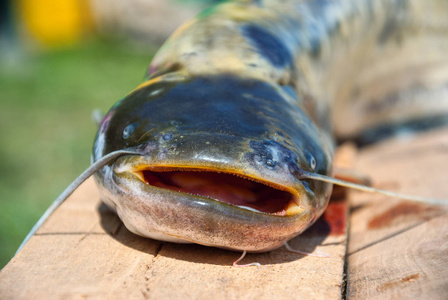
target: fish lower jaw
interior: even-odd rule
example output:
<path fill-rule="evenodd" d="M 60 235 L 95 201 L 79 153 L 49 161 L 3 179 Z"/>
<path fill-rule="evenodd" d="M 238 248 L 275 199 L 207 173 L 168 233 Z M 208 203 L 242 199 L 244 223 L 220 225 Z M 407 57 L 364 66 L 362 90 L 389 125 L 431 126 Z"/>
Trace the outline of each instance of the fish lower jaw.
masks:
<path fill-rule="evenodd" d="M 164 189 L 171 192 L 186 194 L 202 200 L 206 199 L 219 203 L 233 206 L 237 209 L 242 209 L 256 213 L 267 214 L 278 216 L 292 216 L 304 213 L 297 191 L 277 185 L 263 182 L 237 174 L 217 172 L 206 170 L 174 170 L 166 169 L 162 170 L 140 169 L 131 172 L 134 176 L 147 185 L 152 187 Z"/>

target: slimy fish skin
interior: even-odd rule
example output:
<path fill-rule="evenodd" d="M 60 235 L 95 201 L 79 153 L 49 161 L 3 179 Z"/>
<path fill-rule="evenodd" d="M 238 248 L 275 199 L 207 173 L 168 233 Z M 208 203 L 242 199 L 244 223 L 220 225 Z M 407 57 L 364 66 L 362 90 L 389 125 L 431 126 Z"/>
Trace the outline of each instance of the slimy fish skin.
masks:
<path fill-rule="evenodd" d="M 334 137 L 351 138 L 374 126 L 428 117 L 442 116 L 448 114 L 448 99 L 427 96 L 435 90 L 445 91 L 448 73 L 446 63 L 448 23 L 443 16 L 448 12 L 448 2 L 440 1 L 239 1 L 227 2 L 209 9 L 184 25 L 167 40 L 151 63 L 146 81 L 112 107 L 101 123 L 93 151 L 93 162 L 111 153 L 125 149 L 131 153 L 119 157 L 96 173 L 103 201 L 116 212 L 129 230 L 139 235 L 165 241 L 188 242 L 229 249 L 256 252 L 275 249 L 313 224 L 326 208 L 331 192 L 331 183 L 301 178 L 301 174 L 309 173 L 332 176 Z"/>
<path fill-rule="evenodd" d="M 313 224 L 324 211 L 328 203 L 333 183 L 369 191 L 377 190 L 333 179 L 332 159 L 336 139 L 353 139 L 380 128 L 429 119 L 447 123 L 448 117 L 448 1 L 396 0 L 242 0 L 224 2 L 205 11 L 186 23 L 167 40 L 150 64 L 145 82 L 113 106 L 101 122 L 93 148 L 92 165 L 65 190 L 42 217 L 25 240 L 22 246 L 52 212 L 87 178 L 94 174 L 100 190 L 101 198 L 120 218 L 129 230 L 139 235 L 164 241 L 199 244 L 247 252 L 261 252 L 278 248 Z M 405 196 L 409 199 L 441 204 L 439 200 Z M 404 196 L 389 192 L 382 193 L 391 196 Z"/>

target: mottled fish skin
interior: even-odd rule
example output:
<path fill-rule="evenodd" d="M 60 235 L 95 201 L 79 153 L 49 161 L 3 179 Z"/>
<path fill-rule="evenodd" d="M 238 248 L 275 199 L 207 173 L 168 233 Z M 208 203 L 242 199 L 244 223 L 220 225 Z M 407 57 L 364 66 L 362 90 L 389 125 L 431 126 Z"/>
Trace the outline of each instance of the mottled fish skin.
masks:
<path fill-rule="evenodd" d="M 182 26 L 164 45 L 151 63 L 148 73 L 150 78 L 178 68 L 191 76 L 230 73 L 274 83 L 292 90 L 316 125 L 325 131 L 342 138 L 355 137 L 363 131 L 381 124 L 448 114 L 448 101 L 445 96 L 448 91 L 448 60 L 446 55 L 448 48 L 448 2 L 441 0 L 422 1 L 416 0 L 349 0 L 287 1 L 266 0 L 262 1 L 235 1 L 225 3 L 210 10 Z"/>
<path fill-rule="evenodd" d="M 97 173 L 96 177 L 104 202 L 116 211 L 128 229 L 139 235 L 173 242 L 190 242 L 235 250 L 266 251 L 277 248 L 310 226 L 325 211 L 332 185 L 316 181 L 299 181 L 296 176 L 302 170 L 331 176 L 334 135 L 347 138 L 380 124 L 448 113 L 448 100 L 434 97 L 427 101 L 386 100 L 402 90 L 418 88 L 424 91 L 446 89 L 447 72 L 442 68 L 446 63 L 448 22 L 444 17 L 448 5 L 447 1 L 354 1 L 265 1 L 229 1 L 207 10 L 183 26 L 169 38 L 151 63 L 146 81 L 111 108 L 100 126 L 93 150 L 93 161 L 119 149 L 135 149 L 136 155 L 123 156 Z M 147 166 L 180 169 L 197 169 L 235 174 L 281 188 L 300 198 L 300 207 L 295 214 L 283 216 L 251 211 L 208 198 L 153 187 L 137 179 L 131 172 Z M 380 57 L 393 61 L 389 65 L 381 62 Z M 387 80 L 386 75 L 392 72 L 395 76 Z M 430 20 L 439 21 L 435 26 Z"/>

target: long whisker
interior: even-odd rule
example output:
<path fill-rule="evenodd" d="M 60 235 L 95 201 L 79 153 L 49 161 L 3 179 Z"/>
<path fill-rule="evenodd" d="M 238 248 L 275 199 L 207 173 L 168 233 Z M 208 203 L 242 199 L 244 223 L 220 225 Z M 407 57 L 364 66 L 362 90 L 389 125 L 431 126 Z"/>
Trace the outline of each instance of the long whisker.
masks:
<path fill-rule="evenodd" d="M 375 193 L 386 195 L 392 197 L 408 200 L 426 203 L 440 205 L 448 205 L 448 200 L 436 199 L 410 195 L 395 192 L 379 189 L 358 184 L 350 182 L 319 174 L 307 172 L 302 170 L 298 179 L 309 179 L 327 182 L 329 183 L 366 192 Z"/>
<path fill-rule="evenodd" d="M 54 211 L 87 179 L 94 174 L 103 167 L 113 161 L 118 157 L 125 154 L 139 154 L 135 151 L 125 150 L 120 150 L 109 153 L 91 165 L 74 180 L 56 199 L 39 219 L 25 238 L 19 247 L 15 254 L 17 254 L 21 249 L 36 232 Z"/>

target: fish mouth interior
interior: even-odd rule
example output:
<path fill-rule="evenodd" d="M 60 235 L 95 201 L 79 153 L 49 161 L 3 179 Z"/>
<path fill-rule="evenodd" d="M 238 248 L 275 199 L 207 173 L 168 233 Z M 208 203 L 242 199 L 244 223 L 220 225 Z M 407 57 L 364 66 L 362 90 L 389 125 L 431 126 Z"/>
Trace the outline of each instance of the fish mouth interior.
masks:
<path fill-rule="evenodd" d="M 262 183 L 251 178 L 242 177 L 238 175 L 226 173 L 213 172 L 201 170 L 153 170 L 146 169 L 133 172 L 139 179 L 148 185 L 174 191 L 212 199 L 239 207 L 240 208 L 257 212 L 283 216 L 296 214 L 303 210 L 295 203 L 299 203 L 297 196 L 293 192 L 279 186 Z"/>

